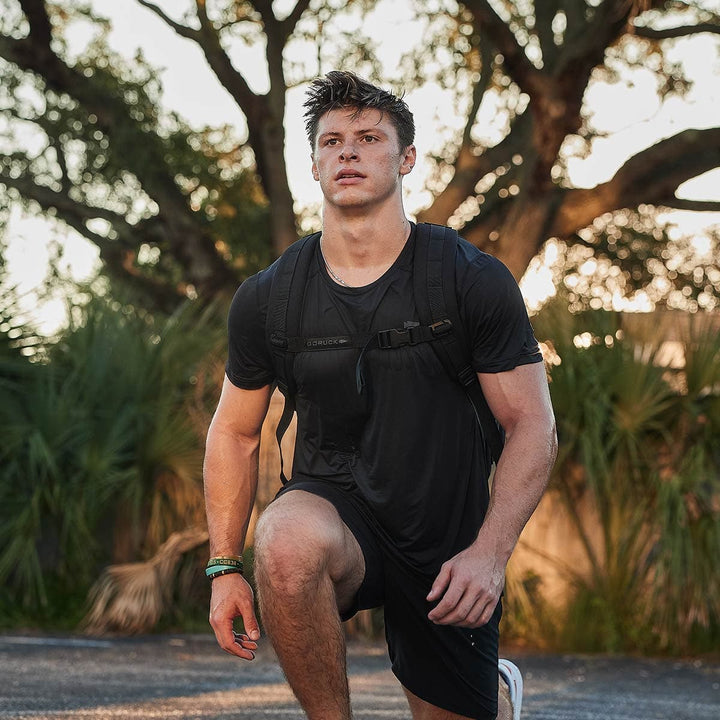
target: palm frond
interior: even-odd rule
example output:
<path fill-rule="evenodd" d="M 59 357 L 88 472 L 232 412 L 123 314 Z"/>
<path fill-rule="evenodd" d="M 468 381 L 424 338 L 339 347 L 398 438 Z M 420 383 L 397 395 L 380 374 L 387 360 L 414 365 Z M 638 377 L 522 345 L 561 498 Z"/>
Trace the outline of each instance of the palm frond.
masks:
<path fill-rule="evenodd" d="M 159 620 L 169 600 L 175 570 L 183 555 L 205 543 L 209 537 L 205 528 L 192 528 L 182 531 L 174 532 L 158 549 L 155 555 L 148 561 L 116 565 L 106 568 L 91 590 L 89 598 L 91 606 L 81 625 L 86 633 L 98 635 L 114 631 L 126 634 L 135 634 L 151 630 Z"/>

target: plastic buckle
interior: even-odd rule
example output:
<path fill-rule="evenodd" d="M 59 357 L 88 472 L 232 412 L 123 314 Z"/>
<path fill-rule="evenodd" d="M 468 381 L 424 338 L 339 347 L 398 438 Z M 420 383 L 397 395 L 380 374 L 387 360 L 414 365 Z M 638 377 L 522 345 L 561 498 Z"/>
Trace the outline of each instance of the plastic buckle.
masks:
<path fill-rule="evenodd" d="M 422 329 L 420 325 L 413 325 L 407 329 L 407 333 L 409 337 L 408 343 L 411 345 L 414 345 L 422 342 Z"/>
<path fill-rule="evenodd" d="M 444 335 L 452 330 L 452 322 L 448 319 L 442 319 L 430 325 L 430 328 L 434 336 L 439 336 Z"/>
<path fill-rule="evenodd" d="M 393 349 L 409 343 L 408 334 L 409 336 L 408 330 L 399 330 L 394 328 L 378 332 L 378 344 L 381 349 Z"/>

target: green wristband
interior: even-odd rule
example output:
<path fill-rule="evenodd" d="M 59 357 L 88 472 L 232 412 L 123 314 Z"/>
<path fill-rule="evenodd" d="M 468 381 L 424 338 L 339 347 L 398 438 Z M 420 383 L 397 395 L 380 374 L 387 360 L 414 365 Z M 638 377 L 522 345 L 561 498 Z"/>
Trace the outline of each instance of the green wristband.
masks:
<path fill-rule="evenodd" d="M 219 576 L 232 573 L 236 573 L 243 574 L 243 567 L 220 565 L 217 566 L 213 566 L 206 568 L 205 572 L 206 576 L 210 579 Z"/>

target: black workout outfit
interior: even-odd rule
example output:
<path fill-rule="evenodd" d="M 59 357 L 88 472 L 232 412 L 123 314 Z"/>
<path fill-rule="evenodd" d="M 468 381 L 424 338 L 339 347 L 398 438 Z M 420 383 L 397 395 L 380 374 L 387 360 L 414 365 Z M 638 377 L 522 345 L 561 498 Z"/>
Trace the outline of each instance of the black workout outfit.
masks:
<path fill-rule="evenodd" d="M 384 605 L 386 634 L 394 674 L 411 692 L 432 704 L 478 720 L 494 718 L 497 712 L 497 659 L 500 602 L 490 623 L 478 630 L 435 625 L 426 618 L 433 605 L 424 600 L 443 562 L 473 543 L 487 508 L 490 462 L 471 403 L 459 383 L 451 378 L 427 342 L 387 350 L 371 349 L 362 358 L 366 387 L 359 394 L 355 374 L 360 350 L 346 347 L 297 354 L 294 364 L 298 428 L 291 480 L 280 493 L 302 488 L 330 500 L 357 539 L 365 555 L 366 575 L 348 619 L 359 609 Z M 502 372 L 542 359 L 517 285 L 509 271 L 497 260 L 460 239 L 457 252 L 456 289 L 462 322 L 472 345 L 472 369 L 484 373 Z M 323 337 L 383 330 L 417 319 L 412 283 L 414 229 L 394 265 L 375 282 L 360 288 L 339 286 L 328 275 L 318 248 L 308 274 L 301 325 L 304 337 Z M 229 314 L 229 354 L 226 373 L 231 382 L 242 389 L 260 389 L 276 380 L 264 326 L 275 264 L 245 281 L 236 293 Z"/>

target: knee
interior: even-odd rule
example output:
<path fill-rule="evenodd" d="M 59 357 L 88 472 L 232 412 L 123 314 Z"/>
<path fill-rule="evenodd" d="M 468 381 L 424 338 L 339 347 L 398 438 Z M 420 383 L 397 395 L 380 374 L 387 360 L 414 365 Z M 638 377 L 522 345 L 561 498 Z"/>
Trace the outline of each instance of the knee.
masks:
<path fill-rule="evenodd" d="M 308 587 L 318 582 L 328 574 L 328 561 L 332 546 L 332 540 L 324 529 L 315 522 L 271 505 L 259 519 L 255 532 L 254 562 L 256 582 L 261 593 L 279 593 L 287 597 L 307 593 Z"/>

